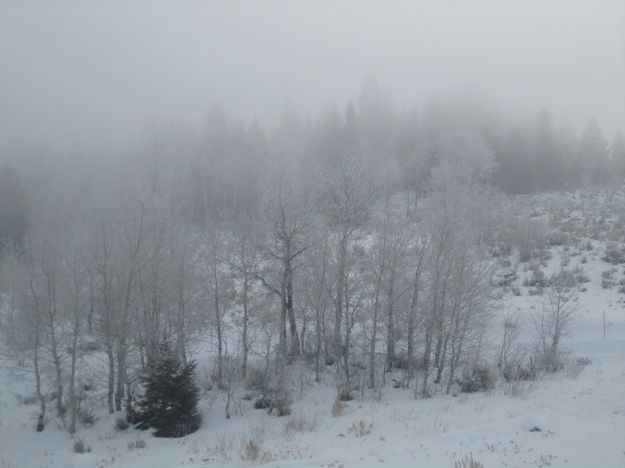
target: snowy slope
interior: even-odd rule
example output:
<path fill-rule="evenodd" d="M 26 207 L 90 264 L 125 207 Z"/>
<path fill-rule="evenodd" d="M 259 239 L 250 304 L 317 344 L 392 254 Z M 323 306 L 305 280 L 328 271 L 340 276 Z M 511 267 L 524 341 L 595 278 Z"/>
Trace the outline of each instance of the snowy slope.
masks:
<path fill-rule="evenodd" d="M 490 392 L 454 396 L 441 394 L 429 399 L 415 399 L 410 390 L 393 389 L 390 384 L 378 394 L 368 391 L 349 403 L 341 416 L 333 417 L 330 410 L 337 391 L 331 383 L 316 385 L 309 374 L 302 372 L 291 418 L 278 418 L 252 408 L 253 400 L 243 399 L 245 391 L 237 392 L 233 418 L 225 419 L 223 396 L 216 391 L 209 392 L 202 400 L 203 424 L 198 432 L 181 439 L 157 439 L 144 432 L 131 429 L 121 432 L 115 430 L 115 415 L 106 414 L 103 404 L 99 407 L 96 424 L 90 428 L 80 428 L 76 437 L 84 439 L 91 449 L 89 453 L 75 454 L 71 436 L 53 421 L 42 434 L 34 431 L 37 405 L 20 402 L 29 392 L 30 376 L 6 360 L 0 368 L 0 467 L 175 467 L 227 467 L 250 466 L 285 467 L 453 467 L 454 463 L 470 453 L 486 467 L 517 467 L 528 466 L 625 468 L 625 295 L 615 288 L 605 289 L 601 283 L 601 273 L 612 267 L 603 260 L 606 242 L 595 242 L 593 251 L 570 257 L 572 265 L 581 266 L 590 281 L 582 285 L 573 331 L 563 344 L 573 364 L 578 357 L 590 357 L 591 364 L 571 367 L 533 382 L 524 382 L 514 385 L 501 382 Z M 521 292 L 520 296 L 505 292 L 501 306 L 519 313 L 523 339 L 530 340 L 532 311 L 539 306 L 540 296 L 530 296 L 522 281 L 528 273 L 521 271 L 514 284 Z M 544 271 L 556 271 L 563 249 L 553 248 Z M 308 423 L 303 431 L 286 427 L 299 419 Z M 146 440 L 146 448 L 130 449 L 129 442 Z M 248 446 L 250 439 L 258 444 L 256 458 Z M 606 316 L 606 339 L 603 338 L 603 312 Z M 617 275 L 623 276 L 623 267 L 619 265 Z M 356 433 L 361 424 L 365 435 Z"/>

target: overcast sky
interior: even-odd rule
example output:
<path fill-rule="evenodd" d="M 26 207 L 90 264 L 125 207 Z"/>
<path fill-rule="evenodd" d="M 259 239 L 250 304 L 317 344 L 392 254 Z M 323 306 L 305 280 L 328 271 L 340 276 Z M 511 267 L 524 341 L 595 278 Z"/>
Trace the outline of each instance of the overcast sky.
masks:
<path fill-rule="evenodd" d="M 444 94 L 466 89 L 487 97 L 502 109 L 530 116 L 543 107 L 550 109 L 558 122 L 567 121 L 579 130 L 591 116 L 596 119 L 610 140 L 617 129 L 625 130 L 625 1 L 592 0 L 442 1 L 421 2 L 315 1 L 311 0 L 194 2 L 188 1 L 93 1 L 71 2 L 0 1 L 0 139 L 42 138 L 62 144 L 77 140 L 125 138 L 156 122 L 200 122 L 211 104 L 216 101 L 232 116 L 248 121 L 255 117 L 268 126 L 275 123 L 287 101 L 302 112 L 318 113 L 334 101 L 341 109 L 347 100 L 358 96 L 369 73 L 375 74 L 398 108 L 422 105 L 433 93 Z"/>

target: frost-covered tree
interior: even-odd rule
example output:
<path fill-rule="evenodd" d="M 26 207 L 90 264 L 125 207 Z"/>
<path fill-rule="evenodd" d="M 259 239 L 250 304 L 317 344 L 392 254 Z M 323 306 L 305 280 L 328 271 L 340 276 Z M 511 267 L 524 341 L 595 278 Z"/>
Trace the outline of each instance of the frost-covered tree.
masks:
<path fill-rule="evenodd" d="M 423 394 L 429 394 L 428 379 L 432 371 L 436 370 L 434 381 L 438 383 L 447 375 L 448 389 L 457 369 L 479 356 L 483 332 L 488 324 L 492 301 L 490 286 L 492 264 L 484 254 L 484 245 L 492 214 L 492 198 L 488 189 L 480 182 L 489 176 L 487 171 L 493 165 L 479 163 L 488 159 L 479 158 L 473 161 L 468 160 L 444 162 L 434 170 L 430 184 L 430 189 L 422 215 L 424 219 L 424 231 L 421 235 L 428 239 L 428 255 L 426 261 L 426 274 L 428 279 L 423 321 L 425 344 L 420 365 L 422 377 L 421 390 Z"/>
<path fill-rule="evenodd" d="M 361 153 L 349 153 L 343 155 L 329 166 L 323 173 L 322 186 L 319 200 L 322 212 L 332 233 L 333 249 L 333 254 L 335 265 L 335 278 L 333 292 L 333 299 L 335 311 L 333 337 L 333 352 L 336 358 L 344 361 L 343 371 L 347 372 L 347 350 L 343 342 L 344 338 L 342 332 L 346 304 L 349 299 L 347 296 L 351 246 L 355 232 L 369 219 L 373 201 L 374 189 L 373 180 L 366 160 Z"/>
<path fill-rule="evenodd" d="M 570 333 L 572 324 L 578 309 L 575 277 L 571 272 L 565 269 L 562 263 L 560 270 L 552 276 L 549 281 L 550 286 L 544 291 L 542 307 L 535 313 L 533 318 L 535 329 L 535 341 L 538 363 L 541 368 L 549 372 L 554 372 L 562 367 L 561 348 L 561 340 Z"/>
<path fill-rule="evenodd" d="M 297 174 L 279 170 L 272 179 L 272 187 L 268 189 L 264 203 L 264 211 L 267 222 L 267 234 L 261 250 L 266 257 L 265 268 L 260 268 L 256 277 L 279 301 L 279 352 L 281 358 L 286 358 L 286 362 L 291 362 L 301 354 L 300 340 L 295 313 L 295 275 L 299 265 L 298 260 L 310 246 L 310 227 L 313 220 L 311 216 L 310 195 L 302 179 L 298 180 Z"/>
<path fill-rule="evenodd" d="M 248 358 L 251 346 L 251 334 L 252 317 L 255 305 L 254 298 L 257 293 L 255 289 L 259 267 L 258 234 L 255 221 L 250 215 L 245 218 L 238 220 L 234 223 L 231 235 L 232 239 L 229 245 L 228 263 L 233 272 L 236 284 L 235 291 L 241 311 L 240 319 L 241 341 L 241 371 L 243 378 L 247 377 L 248 363 Z"/>

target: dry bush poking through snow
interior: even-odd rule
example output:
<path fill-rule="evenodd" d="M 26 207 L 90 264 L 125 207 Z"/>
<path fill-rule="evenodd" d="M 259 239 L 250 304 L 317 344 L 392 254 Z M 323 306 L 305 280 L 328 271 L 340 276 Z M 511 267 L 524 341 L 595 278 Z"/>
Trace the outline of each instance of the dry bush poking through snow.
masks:
<path fill-rule="evenodd" d="M 480 391 L 485 391 L 494 388 L 496 381 L 496 374 L 494 370 L 488 366 L 480 364 L 474 364 L 471 368 L 466 370 L 463 378 L 460 383 L 462 393 L 472 393 Z"/>
<path fill-rule="evenodd" d="M 342 415 L 346 406 L 344 402 L 342 402 L 338 397 L 334 402 L 332 406 L 331 413 L 333 417 L 338 417 Z"/>
<path fill-rule="evenodd" d="M 90 446 L 89 445 L 85 443 L 84 439 L 80 438 L 74 442 L 73 448 L 75 453 L 81 453 L 79 454 L 90 452 L 91 450 Z"/>
<path fill-rule="evenodd" d="M 247 461 L 255 461 L 259 460 L 268 461 L 272 460 L 271 453 L 267 452 L 263 452 L 262 447 L 267 429 L 265 425 L 253 426 L 249 431 L 248 435 L 241 439 L 240 458 Z M 226 445 L 224 440 L 223 446 L 224 458 L 226 458 Z"/>
<path fill-rule="evenodd" d="M 603 289 L 610 289 L 616 285 L 615 276 L 617 272 L 617 268 L 613 268 L 606 270 L 601 273 L 601 285 Z"/>
<path fill-rule="evenodd" d="M 348 388 L 343 388 L 339 390 L 337 398 L 341 401 L 343 402 L 350 401 L 354 399 L 354 397 L 350 389 Z"/>
<path fill-rule="evenodd" d="M 118 431 L 123 431 L 129 428 L 130 427 L 130 423 L 123 417 L 118 417 L 116 420 L 115 426 L 115 430 Z"/>
<path fill-rule="evenodd" d="M 592 361 L 587 357 L 581 357 L 574 360 L 570 360 L 566 363 L 564 372 L 567 377 L 572 378 L 577 378 L 582 371 L 584 367 L 590 365 Z"/>
<path fill-rule="evenodd" d="M 613 242 L 607 243 L 605 254 L 602 260 L 613 265 L 617 265 L 625 263 L 625 246 L 619 245 Z"/>
<path fill-rule="evenodd" d="M 291 414 L 291 410 L 290 406 L 292 401 L 288 391 L 280 388 L 268 389 L 266 393 L 257 400 L 254 404 L 254 409 L 268 409 L 268 413 L 273 413 L 280 417 Z"/>
<path fill-rule="evenodd" d="M 262 452 L 262 448 L 261 443 L 253 438 L 249 438 L 243 446 L 241 454 L 241 459 L 249 461 L 256 461 L 260 459 Z"/>
<path fill-rule="evenodd" d="M 525 400 L 530 396 L 536 387 L 536 380 L 511 380 L 503 384 L 503 391 L 504 395 L 514 398 L 517 398 Z"/>
<path fill-rule="evenodd" d="M 296 415 L 290 416 L 286 422 L 285 427 L 285 431 L 287 435 L 291 435 L 295 432 L 305 433 L 309 432 L 313 432 L 318 428 L 319 422 L 316 417 L 308 418 L 305 414 L 301 413 L 297 413 Z"/>
<path fill-rule="evenodd" d="M 128 444 L 128 449 L 133 450 L 138 449 L 142 449 L 146 447 L 146 441 L 141 439 L 139 439 L 135 441 L 129 441 Z"/>
<path fill-rule="evenodd" d="M 360 420 L 358 421 L 353 421 L 351 426 L 348 430 L 348 432 L 353 434 L 357 437 L 363 437 L 371 433 L 373 426 L 373 422 L 368 422 L 364 420 Z"/>
<path fill-rule="evenodd" d="M 269 398 L 265 396 L 262 396 L 256 400 L 254 404 L 254 409 L 270 409 L 271 407 L 271 402 Z"/>
<path fill-rule="evenodd" d="M 79 419 L 82 425 L 86 427 L 91 427 L 95 424 L 96 420 L 94 413 L 94 408 L 80 408 L 78 415 Z"/>
<path fill-rule="evenodd" d="M 461 460 L 455 461 L 454 466 L 454 468 L 484 468 L 484 465 L 478 461 L 473 459 L 472 453 L 468 455 L 465 455 Z"/>
<path fill-rule="evenodd" d="M 247 372 L 247 376 L 245 380 L 245 388 L 252 390 L 265 391 L 267 387 L 268 379 L 267 373 L 262 369 L 256 366 L 248 365 Z"/>
<path fill-rule="evenodd" d="M 24 396 L 20 394 L 17 394 L 16 397 L 20 403 L 20 404 L 27 405 L 31 405 L 35 404 L 39 401 L 38 400 L 37 396 L 33 395 Z M 0 468 L 3 466 L 1 465 L 0 464 Z"/>

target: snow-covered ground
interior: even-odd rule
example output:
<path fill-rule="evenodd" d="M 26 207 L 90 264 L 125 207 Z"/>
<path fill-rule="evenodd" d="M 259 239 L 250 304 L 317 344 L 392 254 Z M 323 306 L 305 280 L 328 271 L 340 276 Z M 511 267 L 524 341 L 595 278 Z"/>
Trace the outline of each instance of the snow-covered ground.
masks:
<path fill-rule="evenodd" d="M 348 403 L 341 416 L 332 416 L 331 409 L 337 390 L 331 383 L 317 385 L 309 373 L 299 375 L 300 389 L 295 391 L 292 416 L 279 418 L 253 408 L 253 399 L 245 399 L 244 389 L 237 393 L 232 418 L 225 419 L 223 396 L 216 391 L 208 392 L 202 400 L 203 424 L 198 432 L 180 439 L 158 439 L 132 428 L 122 431 L 115 431 L 115 415 L 108 415 L 102 407 L 92 428 L 81 427 L 74 438 L 82 438 L 90 447 L 90 453 L 74 454 L 72 437 L 52 420 L 43 433 L 34 432 L 37 404 L 23 404 L 23 395 L 30 395 L 28 378 L 15 367 L 0 365 L 0 468 L 55 467 L 224 467 L 247 466 L 296 467 L 453 467 L 455 462 L 469 455 L 487 467 L 510 467 L 533 466 L 612 468 L 625 468 L 625 295 L 616 288 L 602 288 L 602 272 L 613 267 L 602 259 L 606 244 L 595 241 L 593 249 L 570 257 L 571 266 L 580 265 L 590 281 L 582 285 L 572 333 L 563 343 L 572 364 L 580 357 L 589 357 L 589 365 L 571 365 L 562 371 L 544 376 L 537 381 L 507 384 L 501 380 L 491 392 L 453 395 L 438 394 L 431 399 L 415 399 L 411 390 L 394 389 L 390 384 L 380 391 L 367 391 Z M 531 334 L 531 312 L 539 306 L 540 296 L 532 296 L 522 282 L 529 273 L 520 266 L 514 284 L 522 295 L 514 295 L 509 288 L 503 295 L 501 311 L 510 310 L 518 314 L 525 339 Z M 550 249 L 552 258 L 542 267 L 547 274 L 557 268 L 561 247 Z M 137 439 L 146 441 L 146 448 L 129 448 Z M 624 278 L 622 264 L 614 275 L 619 279 Z M 603 335 L 603 312 L 606 316 L 606 339 Z"/>

